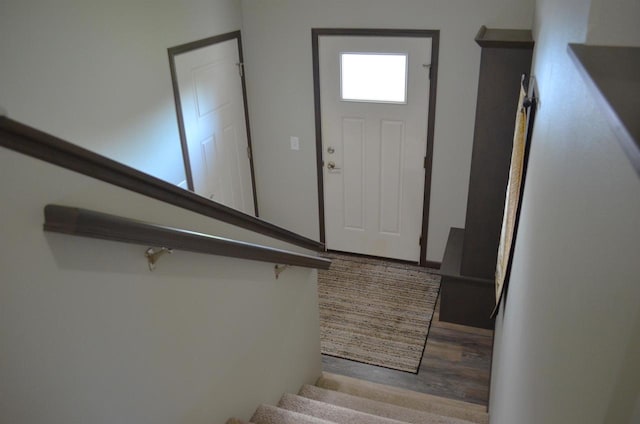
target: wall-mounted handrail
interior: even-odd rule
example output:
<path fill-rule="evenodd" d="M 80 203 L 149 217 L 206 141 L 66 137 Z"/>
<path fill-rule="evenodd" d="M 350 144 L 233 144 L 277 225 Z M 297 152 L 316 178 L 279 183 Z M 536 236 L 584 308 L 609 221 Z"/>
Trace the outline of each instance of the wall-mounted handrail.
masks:
<path fill-rule="evenodd" d="M 80 208 L 56 205 L 46 205 L 44 209 L 45 220 L 44 225 L 45 231 L 144 245 L 159 246 L 174 249 L 281 264 L 320 269 L 328 269 L 331 264 L 330 260 L 323 258 L 224 238 L 201 233 L 154 224 Z"/>
<path fill-rule="evenodd" d="M 10 149 L 27 155 L 144 195 L 209 217 L 308 249 L 318 251 L 324 250 L 324 244 L 226 206 L 212 201 L 145 173 L 36 129 L 0 115 L 0 145 Z"/>

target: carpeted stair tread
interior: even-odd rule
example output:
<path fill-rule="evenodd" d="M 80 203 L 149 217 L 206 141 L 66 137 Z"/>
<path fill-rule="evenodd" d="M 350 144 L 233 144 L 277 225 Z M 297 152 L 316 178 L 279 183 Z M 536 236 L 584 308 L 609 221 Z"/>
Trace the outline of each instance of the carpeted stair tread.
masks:
<path fill-rule="evenodd" d="M 472 422 L 463 419 L 440 415 L 438 413 L 422 411 L 392 404 L 369 399 L 331 390 L 327 390 L 316 386 L 306 385 L 300 389 L 299 396 L 335 405 L 378 416 L 403 422 L 414 424 L 430 423 L 431 424 L 471 424 Z M 444 408 L 442 412 L 447 412 Z"/>
<path fill-rule="evenodd" d="M 250 421 L 255 424 L 336 424 L 329 421 L 304 414 L 264 404 L 258 407 L 255 412 Z"/>
<path fill-rule="evenodd" d="M 250 422 L 241 420 L 237 418 L 229 418 L 231 419 L 227 420 L 226 424 L 256 424 Z"/>
<path fill-rule="evenodd" d="M 427 394 L 366 381 L 324 372 L 315 385 L 319 387 L 377 401 L 445 416 L 457 418 L 481 424 L 487 424 L 489 420 L 484 406 L 469 403 L 435 396 Z"/>
<path fill-rule="evenodd" d="M 339 424 L 403 424 L 401 421 L 377 416 L 347 408 L 291 394 L 284 394 L 279 403 L 278 407 L 322 419 Z"/>

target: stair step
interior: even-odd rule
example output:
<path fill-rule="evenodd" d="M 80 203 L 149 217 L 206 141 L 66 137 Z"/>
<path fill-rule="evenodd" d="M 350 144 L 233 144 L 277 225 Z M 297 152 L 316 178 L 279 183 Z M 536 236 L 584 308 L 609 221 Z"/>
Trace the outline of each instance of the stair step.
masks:
<path fill-rule="evenodd" d="M 322 419 L 339 424 L 404 424 L 400 421 L 382 417 L 335 405 L 291 394 L 284 394 L 279 403 L 278 407 Z"/>
<path fill-rule="evenodd" d="M 489 418 L 484 406 L 440 397 L 362 380 L 330 373 L 323 373 L 315 385 L 325 389 L 346 393 L 351 395 L 408 408 L 432 413 L 444 416 L 458 418 L 480 424 L 488 424 Z"/>
<path fill-rule="evenodd" d="M 299 391 L 299 396 L 323 402 L 390 419 L 413 424 L 421 424 L 425 423 L 436 424 L 469 424 L 473 422 L 464 419 L 441 415 L 431 412 L 427 412 L 369 399 L 352 395 L 346 393 L 328 390 L 316 386 L 306 385 Z"/>
<path fill-rule="evenodd" d="M 254 423 L 253 423 L 241 420 L 237 418 L 229 418 L 231 419 L 227 420 L 226 424 L 256 424 Z"/>
<path fill-rule="evenodd" d="M 255 424 L 336 424 L 329 421 L 304 414 L 264 404 L 258 407 L 255 412 L 250 421 Z"/>

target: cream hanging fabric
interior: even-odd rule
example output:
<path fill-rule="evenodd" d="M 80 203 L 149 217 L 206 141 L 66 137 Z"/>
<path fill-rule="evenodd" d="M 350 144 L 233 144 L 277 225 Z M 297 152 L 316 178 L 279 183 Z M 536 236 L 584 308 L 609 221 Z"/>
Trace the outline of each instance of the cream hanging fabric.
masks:
<path fill-rule="evenodd" d="M 526 94 L 523 87 L 521 85 L 516 117 L 511 162 L 508 183 L 505 200 L 505 204 L 499 245 L 495 278 L 496 282 L 496 303 L 499 303 L 505 281 L 512 244 L 515 227 L 516 214 L 519 204 L 523 169 L 526 138 L 526 129 L 527 115 L 526 110 L 523 104 Z"/>

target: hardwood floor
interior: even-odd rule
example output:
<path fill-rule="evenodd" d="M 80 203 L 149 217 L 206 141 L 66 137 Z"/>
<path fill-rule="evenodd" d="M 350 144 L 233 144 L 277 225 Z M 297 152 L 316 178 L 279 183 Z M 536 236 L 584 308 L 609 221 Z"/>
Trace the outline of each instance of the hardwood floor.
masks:
<path fill-rule="evenodd" d="M 439 299 L 427 340 L 426 346 L 418 374 L 414 374 L 323 355 L 323 367 L 325 371 L 439 396 L 484 405 L 488 405 L 488 399 L 493 331 L 447 323 L 439 321 Z"/>

